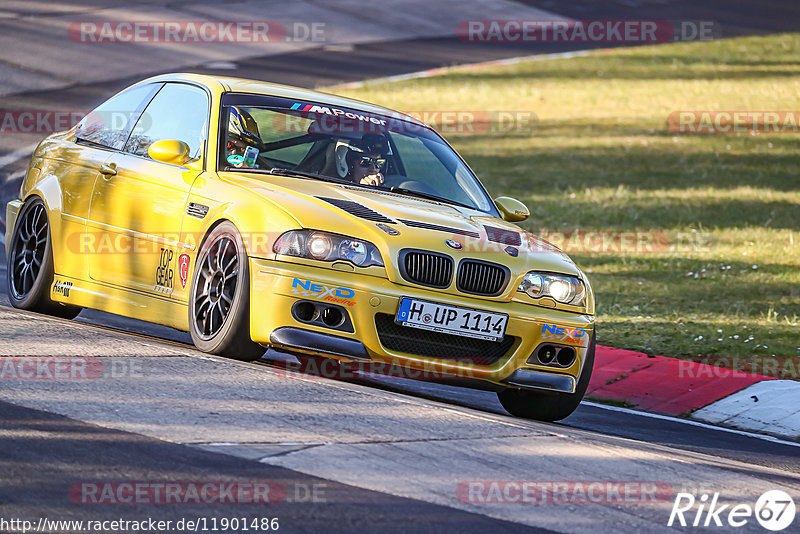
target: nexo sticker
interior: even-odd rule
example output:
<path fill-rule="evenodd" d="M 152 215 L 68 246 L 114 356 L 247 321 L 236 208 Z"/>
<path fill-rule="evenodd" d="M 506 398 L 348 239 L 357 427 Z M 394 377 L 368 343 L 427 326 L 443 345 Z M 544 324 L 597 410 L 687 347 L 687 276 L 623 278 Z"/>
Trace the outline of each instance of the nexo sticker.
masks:
<path fill-rule="evenodd" d="M 355 297 L 355 292 L 349 288 L 341 287 L 332 287 L 321 284 L 311 282 L 311 281 L 294 278 L 292 285 L 292 292 L 297 295 L 313 298 L 351 306 L 356 303 L 350 299 Z"/>
<path fill-rule="evenodd" d="M 568 328 L 552 324 L 545 324 L 542 325 L 541 335 L 542 339 L 572 343 L 577 343 L 581 345 L 588 344 L 588 334 L 585 329 L 577 328 Z"/>

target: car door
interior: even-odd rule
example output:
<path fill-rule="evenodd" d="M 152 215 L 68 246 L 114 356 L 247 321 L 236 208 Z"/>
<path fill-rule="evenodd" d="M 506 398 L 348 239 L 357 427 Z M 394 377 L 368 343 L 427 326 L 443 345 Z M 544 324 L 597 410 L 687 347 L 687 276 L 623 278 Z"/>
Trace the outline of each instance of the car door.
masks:
<path fill-rule="evenodd" d="M 171 296 L 179 280 L 178 264 L 180 256 L 189 250 L 180 242 L 181 225 L 192 183 L 201 172 L 206 146 L 210 100 L 206 91 L 200 87 L 184 83 L 167 83 L 155 95 L 139 118 L 121 152 L 113 155 L 106 161 L 104 174 L 97 178 L 92 197 L 87 225 L 100 234 L 100 240 L 111 244 L 109 253 L 92 255 L 89 259 L 89 273 L 93 280 L 157 296 Z M 190 159 L 182 166 L 153 160 L 148 153 L 149 146 L 159 140 L 177 140 L 188 144 Z"/>
<path fill-rule="evenodd" d="M 43 162 L 41 171 L 58 175 L 62 193 L 61 210 L 62 220 L 61 235 L 54 235 L 52 240 L 67 244 L 65 250 L 71 253 L 56 255 L 55 271 L 81 278 L 87 276 L 87 254 L 94 253 L 100 244 L 86 239 L 86 224 L 93 187 L 107 160 L 123 147 L 131 129 L 146 105 L 163 84 L 155 83 L 131 87 L 115 95 L 95 109 L 80 121 L 75 130 L 74 142 L 65 145 L 58 159 Z"/>

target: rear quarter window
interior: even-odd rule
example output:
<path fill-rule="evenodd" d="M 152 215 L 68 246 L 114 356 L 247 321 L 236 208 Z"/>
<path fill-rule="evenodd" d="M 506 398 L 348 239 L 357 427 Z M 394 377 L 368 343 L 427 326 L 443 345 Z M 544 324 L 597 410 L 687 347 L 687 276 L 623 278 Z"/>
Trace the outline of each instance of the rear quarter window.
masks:
<path fill-rule="evenodd" d="M 120 151 L 124 146 L 133 125 L 138 119 L 146 105 L 163 84 L 156 83 L 130 88 L 116 95 L 99 106 L 80 121 L 76 130 L 76 140 L 82 141 Z"/>

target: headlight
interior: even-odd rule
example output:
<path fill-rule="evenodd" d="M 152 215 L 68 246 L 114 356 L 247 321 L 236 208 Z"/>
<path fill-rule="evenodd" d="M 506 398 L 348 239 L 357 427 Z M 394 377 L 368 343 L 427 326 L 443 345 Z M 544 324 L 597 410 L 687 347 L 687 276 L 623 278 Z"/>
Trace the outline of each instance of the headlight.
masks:
<path fill-rule="evenodd" d="M 384 266 L 382 258 L 377 248 L 370 242 L 330 233 L 311 230 L 292 230 L 281 235 L 276 241 L 273 247 L 274 252 L 278 254 L 312 259 L 331 262 L 339 260 L 350 262 L 359 267 Z"/>
<path fill-rule="evenodd" d="M 576 277 L 567 275 L 562 275 L 538 272 L 530 272 L 526 274 L 521 283 L 518 290 L 526 293 L 533 298 L 537 298 L 548 296 L 561 303 L 579 306 L 585 305 L 585 287 L 582 281 Z"/>
<path fill-rule="evenodd" d="M 362 265 L 367 261 L 369 254 L 368 248 L 366 243 L 361 241 L 347 239 L 340 242 L 339 255 L 340 257 L 357 265 Z"/>
<path fill-rule="evenodd" d="M 320 233 L 315 233 L 310 235 L 307 241 L 307 250 L 314 259 L 325 260 L 329 257 L 331 250 L 331 240 L 327 235 Z"/>

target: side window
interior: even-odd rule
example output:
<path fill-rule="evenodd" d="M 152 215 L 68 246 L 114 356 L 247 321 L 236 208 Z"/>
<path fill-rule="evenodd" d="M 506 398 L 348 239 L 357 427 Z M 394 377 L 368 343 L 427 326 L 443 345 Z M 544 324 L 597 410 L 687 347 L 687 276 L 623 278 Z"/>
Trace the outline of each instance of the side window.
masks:
<path fill-rule="evenodd" d="M 128 89 L 106 101 L 81 120 L 76 131 L 76 138 L 81 141 L 86 141 L 91 143 L 118 150 L 123 148 L 133 123 L 137 120 L 143 108 L 162 84 L 149 84 Z"/>
<path fill-rule="evenodd" d="M 201 89 L 190 85 L 175 83 L 168 83 L 156 95 L 139 118 L 125 147 L 125 151 L 136 155 L 148 157 L 148 148 L 154 142 L 165 139 L 182 141 L 189 145 L 189 153 L 191 158 L 199 157 L 202 153 L 206 136 L 209 111 L 209 102 L 207 94 Z"/>

